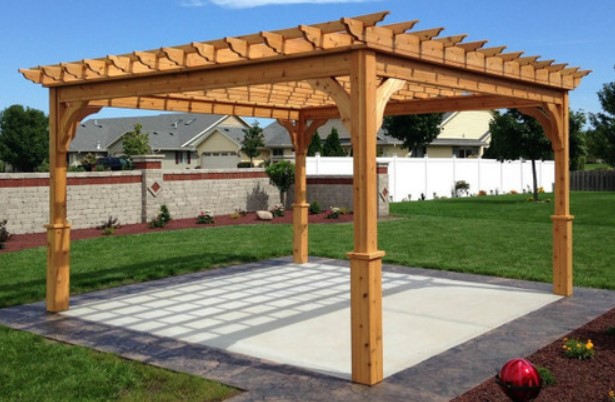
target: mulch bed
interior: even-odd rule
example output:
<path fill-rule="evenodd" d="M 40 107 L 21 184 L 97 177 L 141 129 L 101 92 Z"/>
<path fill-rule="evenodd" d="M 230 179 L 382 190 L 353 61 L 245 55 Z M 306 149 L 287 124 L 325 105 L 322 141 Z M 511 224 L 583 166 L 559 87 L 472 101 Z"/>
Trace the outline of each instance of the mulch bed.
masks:
<path fill-rule="evenodd" d="M 609 390 L 615 390 L 615 335 L 607 333 L 607 329 L 615 326 L 615 308 L 569 334 L 567 338 L 578 338 L 584 341 L 591 339 L 595 346 L 596 354 L 591 360 L 573 360 L 563 356 L 561 339 L 539 350 L 526 358 L 536 365 L 548 368 L 555 376 L 556 384 L 544 387 L 536 401 L 594 401 L 615 402 L 609 399 Z M 233 220 L 230 215 L 216 216 L 214 224 L 196 224 L 196 218 L 182 219 L 173 219 L 163 228 L 152 229 L 146 224 L 134 224 L 124 225 L 115 231 L 114 236 L 191 228 L 202 228 L 243 224 L 292 224 L 292 211 L 287 211 L 284 217 L 277 217 L 270 221 L 259 221 L 254 212 Z M 452 400 L 455 402 L 509 401 L 493 378 Z M 46 246 L 46 233 L 13 235 L 0 252 L 11 252 L 33 247 Z M 353 215 L 342 215 L 337 219 L 326 219 L 326 213 L 309 215 L 309 223 L 346 223 L 352 221 Z M 71 239 L 76 240 L 103 236 L 100 229 L 75 229 L 71 231 Z"/>
<path fill-rule="evenodd" d="M 536 401 L 582 401 L 615 402 L 609 398 L 609 390 L 615 390 L 615 334 L 607 334 L 607 329 L 615 326 L 615 308 L 567 335 L 568 339 L 575 338 L 585 342 L 590 338 L 594 346 L 596 353 L 593 358 L 586 360 L 567 359 L 562 350 L 563 340 L 561 339 L 539 350 L 526 358 L 535 365 L 548 368 L 554 375 L 557 384 L 544 387 Z M 479 386 L 454 399 L 453 402 L 509 401 L 497 384 L 494 379 L 489 379 Z"/>
<path fill-rule="evenodd" d="M 293 219 L 293 215 L 292 211 L 287 211 L 283 217 L 275 217 L 270 221 L 258 220 L 255 213 L 249 213 L 234 220 L 230 215 L 221 215 L 215 217 L 215 223 L 211 224 L 196 224 L 196 218 L 178 219 L 173 219 L 163 228 L 150 228 L 147 223 L 123 225 L 119 228 L 115 230 L 114 236 L 118 236 L 161 231 L 176 230 L 191 228 L 202 228 L 223 226 L 245 224 L 292 224 Z M 32 234 L 20 234 L 12 235 L 5 244 L 5 249 L 0 249 L 0 253 L 12 252 L 34 247 L 45 246 L 47 241 L 46 233 L 36 233 Z M 326 219 L 326 212 L 318 214 L 309 215 L 309 223 L 343 223 L 352 222 L 353 218 L 353 214 L 340 215 L 338 219 Z M 71 230 L 71 240 L 78 240 L 99 237 L 103 236 L 101 230 L 94 228 L 76 229 Z"/>

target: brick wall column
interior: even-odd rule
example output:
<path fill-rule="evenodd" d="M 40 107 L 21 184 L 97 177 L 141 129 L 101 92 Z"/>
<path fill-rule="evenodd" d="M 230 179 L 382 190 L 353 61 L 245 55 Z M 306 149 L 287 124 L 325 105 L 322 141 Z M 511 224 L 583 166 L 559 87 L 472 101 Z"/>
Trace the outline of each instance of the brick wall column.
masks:
<path fill-rule="evenodd" d="M 133 161 L 135 166 L 135 170 L 142 170 L 142 206 L 141 219 L 143 223 L 149 222 L 156 217 L 160 207 L 164 203 L 161 194 L 164 188 L 164 180 L 162 168 L 163 155 L 143 155 L 133 157 Z"/>
<path fill-rule="evenodd" d="M 378 201 L 378 216 L 389 216 L 389 197 L 390 193 L 389 188 L 388 162 L 377 162 L 377 183 L 378 195 L 377 193 Z"/>

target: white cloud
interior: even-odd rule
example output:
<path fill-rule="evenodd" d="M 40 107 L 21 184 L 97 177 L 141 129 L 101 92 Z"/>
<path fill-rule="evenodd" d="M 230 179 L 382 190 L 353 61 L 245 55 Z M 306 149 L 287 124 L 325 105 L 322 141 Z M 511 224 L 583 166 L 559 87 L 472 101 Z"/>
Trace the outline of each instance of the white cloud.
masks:
<path fill-rule="evenodd" d="M 248 8 L 269 5 L 307 4 L 305 3 L 314 4 L 337 3 L 361 3 L 373 1 L 378 1 L 376 0 L 182 0 L 180 5 L 187 7 L 197 7 L 204 6 L 210 3 L 221 7 L 237 9 L 244 8 Z"/>

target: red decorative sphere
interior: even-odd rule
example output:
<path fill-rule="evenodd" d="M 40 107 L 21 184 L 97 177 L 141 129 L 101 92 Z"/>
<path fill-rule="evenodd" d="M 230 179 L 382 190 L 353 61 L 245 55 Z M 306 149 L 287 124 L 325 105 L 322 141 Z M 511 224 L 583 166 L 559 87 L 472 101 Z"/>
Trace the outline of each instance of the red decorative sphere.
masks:
<path fill-rule="evenodd" d="M 504 392 L 512 401 L 521 402 L 530 401 L 538 397 L 542 387 L 542 379 L 537 369 L 526 359 L 519 358 L 510 360 L 504 364 L 496 378 L 496 382 L 500 385 Z"/>

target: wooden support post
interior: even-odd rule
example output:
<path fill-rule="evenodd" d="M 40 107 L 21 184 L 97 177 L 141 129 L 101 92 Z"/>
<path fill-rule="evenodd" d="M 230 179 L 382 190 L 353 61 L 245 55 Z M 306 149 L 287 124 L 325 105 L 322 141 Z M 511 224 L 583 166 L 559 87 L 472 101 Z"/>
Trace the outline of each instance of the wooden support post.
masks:
<path fill-rule="evenodd" d="M 572 223 L 574 218 L 570 213 L 569 190 L 570 179 L 569 170 L 569 111 L 568 94 L 564 94 L 563 106 L 551 109 L 560 116 L 552 116 L 553 121 L 558 123 L 551 126 L 557 131 L 556 136 L 560 138 L 561 142 L 560 146 L 554 147 L 555 163 L 555 211 L 552 217 L 553 225 L 553 292 L 558 295 L 569 296 L 573 293 L 572 235 Z"/>
<path fill-rule="evenodd" d="M 278 119 L 279 124 L 285 127 L 289 134 L 295 150 L 295 201 L 292 206 L 293 208 L 293 263 L 302 264 L 308 262 L 308 211 L 309 205 L 307 200 L 306 160 L 307 152 L 307 148 L 312 136 L 316 129 L 326 123 L 326 120 L 313 120 L 309 125 L 302 116 L 295 122 L 288 120 Z"/>
<path fill-rule="evenodd" d="M 313 88 L 326 93 L 334 99 L 343 123 L 350 130 L 353 150 L 354 251 L 348 253 L 351 267 L 351 322 L 352 344 L 352 381 L 373 386 L 383 380 L 382 306 L 382 294 L 381 275 L 383 251 L 377 249 L 377 222 L 378 206 L 377 195 L 376 134 L 381 123 L 386 105 L 391 96 L 405 86 L 405 81 L 393 78 L 386 79 L 379 86 L 376 71 L 376 58 L 373 52 L 365 50 L 358 50 L 352 56 L 350 80 L 351 88 L 350 95 L 335 78 L 312 79 L 307 81 Z"/>
<path fill-rule="evenodd" d="M 375 53 L 366 51 L 357 51 L 352 58 L 350 110 L 353 153 L 354 241 L 354 250 L 349 254 L 351 269 L 351 321 L 352 343 L 352 380 L 359 383 L 371 385 L 381 382 L 383 378 L 382 307 L 381 271 L 383 252 L 377 249 L 377 181 L 376 158 L 377 107 L 376 102 L 377 89 Z"/>
<path fill-rule="evenodd" d="M 86 102 L 76 102 L 69 104 L 60 104 L 57 89 L 50 88 L 50 97 L 49 131 L 50 139 L 50 183 L 49 187 L 50 205 L 50 223 L 46 225 L 48 245 L 47 261 L 46 296 L 46 307 L 49 312 L 60 312 L 68 309 L 69 305 L 70 249 L 70 225 L 67 219 L 67 154 L 69 145 L 76 132 L 76 124 L 89 114 L 99 111 L 100 107 L 89 108 Z"/>
<path fill-rule="evenodd" d="M 572 295 L 573 290 L 572 239 L 572 224 L 574 217 L 570 215 L 569 198 L 569 148 L 569 102 L 568 93 L 563 93 L 561 104 L 545 104 L 541 107 L 518 109 L 523 113 L 536 119 L 542 126 L 546 135 L 551 141 L 555 159 L 555 210 L 551 218 L 553 222 L 553 293 L 558 295 L 567 296 Z"/>
<path fill-rule="evenodd" d="M 306 123 L 304 119 L 300 118 L 297 122 L 296 131 L 295 152 L 295 201 L 292 206 L 293 210 L 293 262 L 299 264 L 303 264 L 308 262 L 308 206 L 306 193 L 307 191 L 306 166 L 307 145 L 304 136 Z"/>

